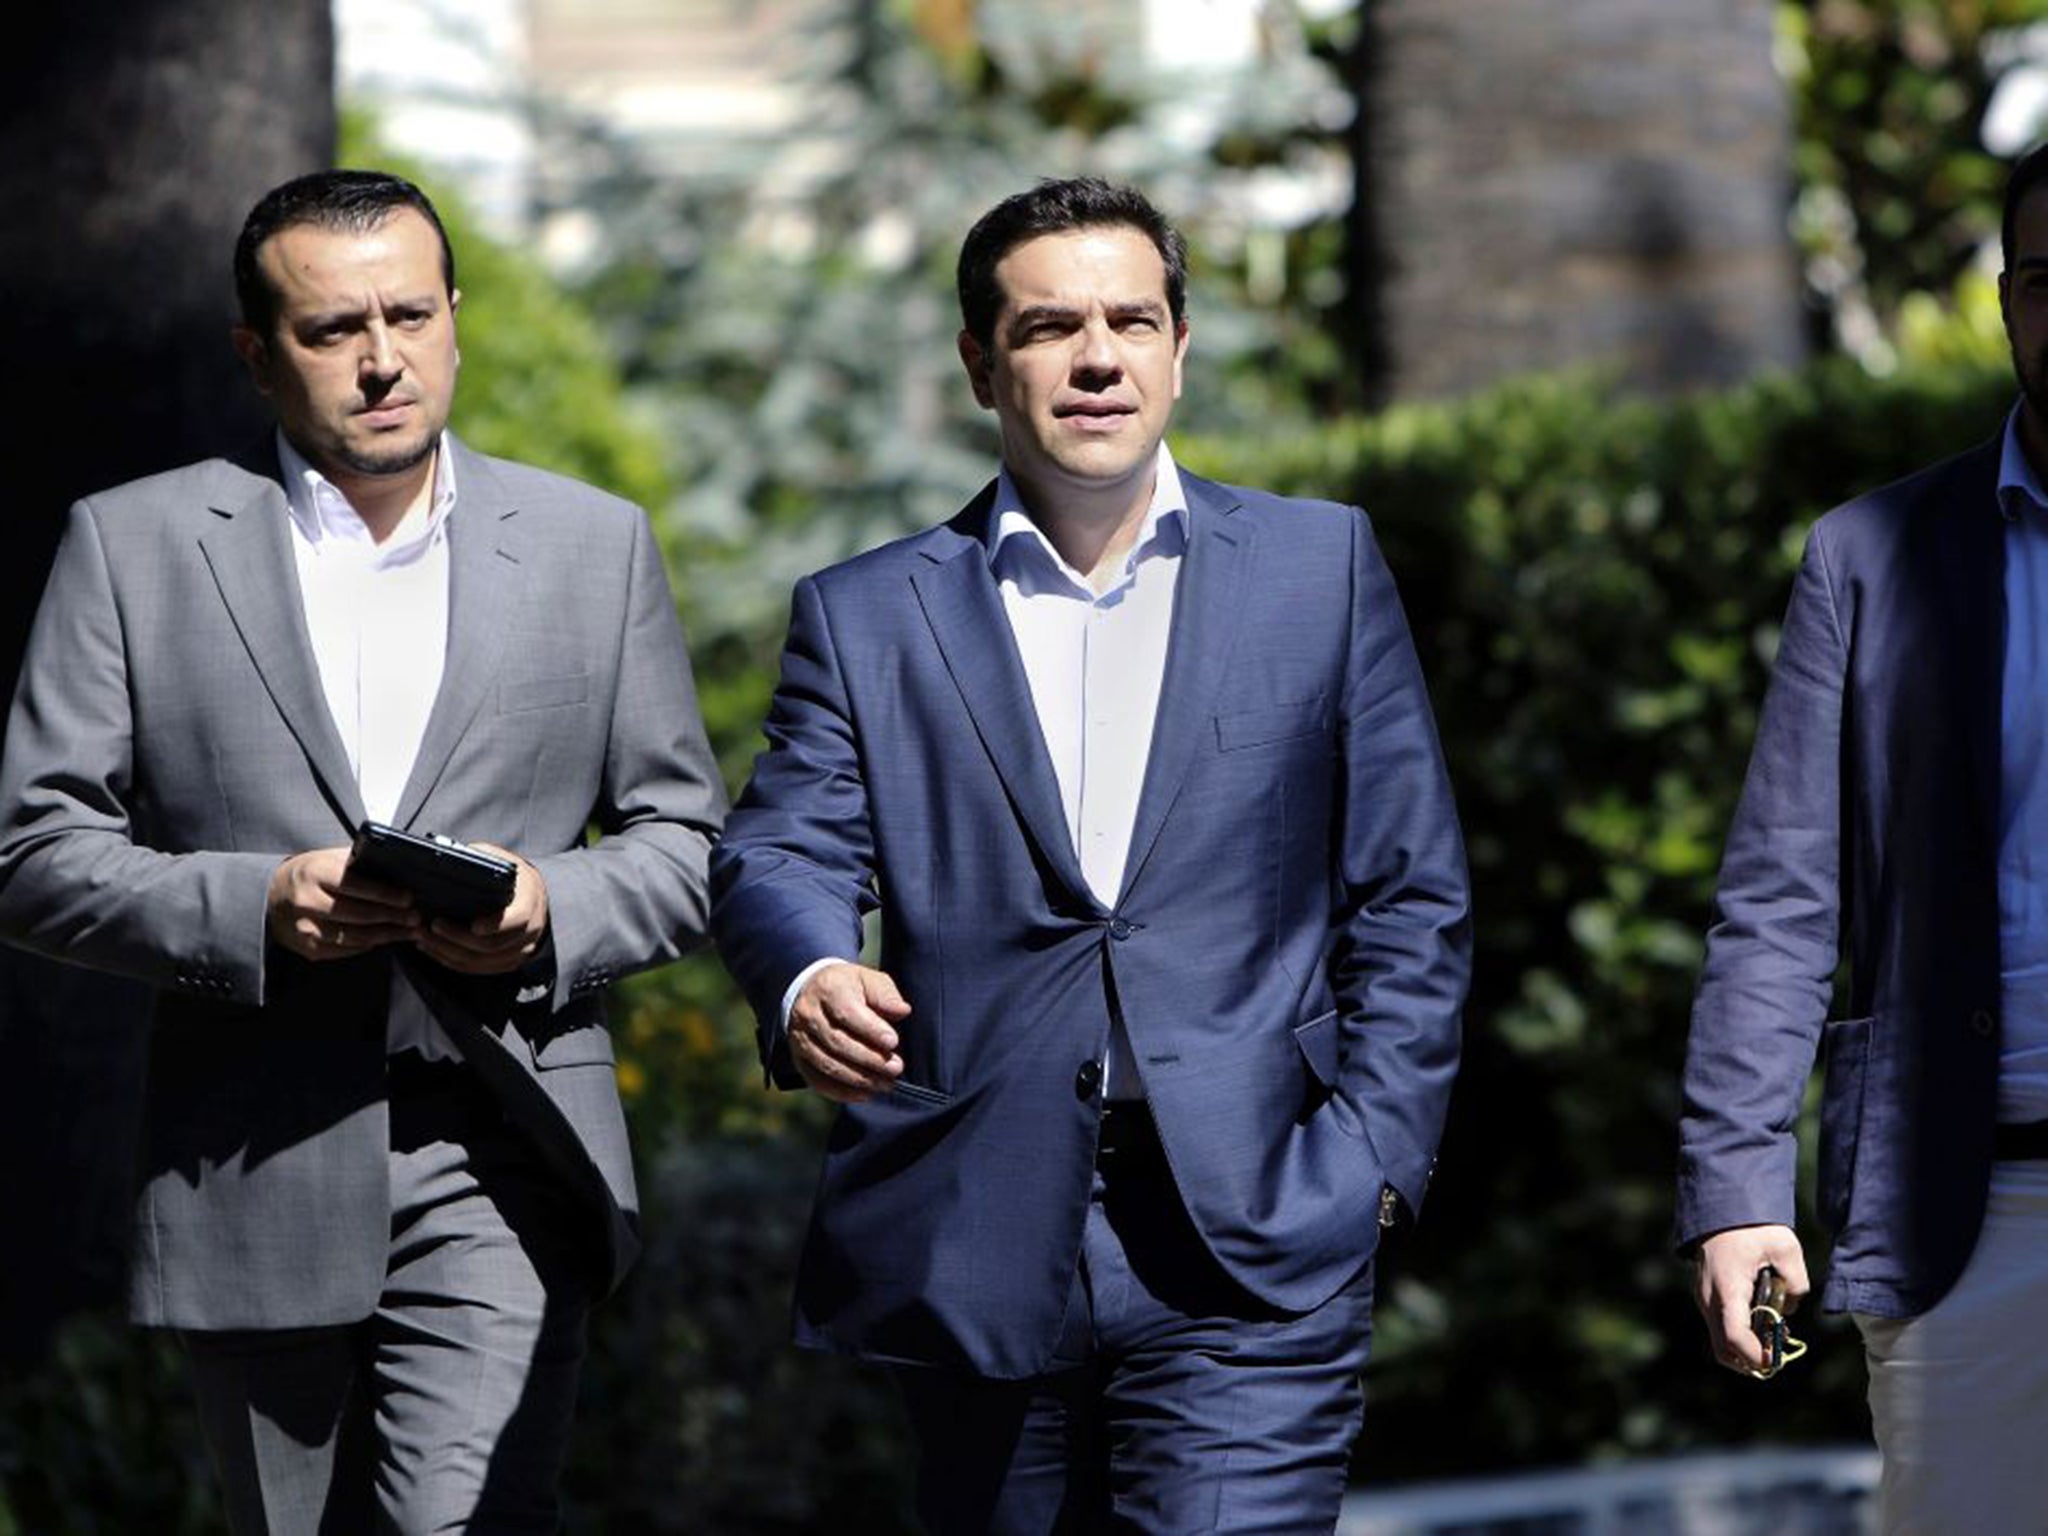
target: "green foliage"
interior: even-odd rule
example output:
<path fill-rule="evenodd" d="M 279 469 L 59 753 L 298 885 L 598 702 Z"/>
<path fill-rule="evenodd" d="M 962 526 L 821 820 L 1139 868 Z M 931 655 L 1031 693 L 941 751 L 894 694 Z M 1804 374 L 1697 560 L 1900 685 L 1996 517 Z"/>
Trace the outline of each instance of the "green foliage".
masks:
<path fill-rule="evenodd" d="M 76 1317 L 60 1332 L 49 1359 L 33 1370 L 11 1372 L 0 1383 L 0 1536 L 206 1536 L 221 1529 L 212 1473 L 200 1441 L 181 1351 L 170 1335 L 131 1332 L 109 1317 Z"/>
<path fill-rule="evenodd" d="M 2005 167 L 1982 147 L 1984 115 L 2011 52 L 1995 45 L 2048 16 L 2041 0 L 1788 0 L 1779 6 L 1781 51 L 1793 86 L 1797 143 L 1793 170 L 1802 192 L 1795 227 L 1806 251 L 1811 281 L 1831 306 L 1867 307 L 1887 331 L 1912 295 L 1948 295 L 1987 241 L 1997 237 Z"/>
<path fill-rule="evenodd" d="M 1819 1343 L 1800 1390 L 1778 1394 L 1759 1423 L 1754 1392 L 1708 1363 L 1682 1268 L 1668 1250 L 1680 1059 L 1712 886 L 1805 527 L 1825 507 L 1991 435 L 2010 396 L 2009 376 L 1978 368 L 1878 382 L 1840 362 L 1729 393 L 1658 406 L 1616 398 L 1595 381 L 1529 381 L 1462 404 L 1331 423 L 1311 435 L 1185 442 L 1190 466 L 1247 484 L 1356 501 L 1368 509 L 1404 591 L 1469 839 L 1478 951 L 1466 1057 L 1430 1207 L 1383 1303 L 1362 1469 L 1373 1477 L 1408 1477 L 1636 1454 L 1770 1437 L 1840 1440 L 1861 1428 L 1860 1349 L 1841 1325 L 1814 1323 Z"/>
<path fill-rule="evenodd" d="M 599 1314 L 565 1490 L 571 1533 L 631 1532 L 657 1536 L 796 1536 L 832 1530 L 886 1536 L 909 1532 L 908 1481 L 914 1462 L 888 1376 L 840 1358 L 798 1352 L 788 1342 L 792 1272 L 815 1180 L 819 1137 L 715 1135 L 642 1158 L 648 1248 L 631 1278 Z"/>

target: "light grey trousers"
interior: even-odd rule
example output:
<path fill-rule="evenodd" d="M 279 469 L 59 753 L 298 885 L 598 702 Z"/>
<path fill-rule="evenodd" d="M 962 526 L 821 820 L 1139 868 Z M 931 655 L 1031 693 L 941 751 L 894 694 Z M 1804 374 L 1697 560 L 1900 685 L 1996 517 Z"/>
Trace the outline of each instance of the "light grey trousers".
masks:
<path fill-rule="evenodd" d="M 557 1483 L 568 1439 L 597 1259 L 593 1227 L 525 1143 L 478 1090 L 393 1092 L 391 1169 L 393 1217 L 385 1286 L 375 1313 L 359 1324 L 329 1329 L 183 1333 L 205 1432 L 221 1477 L 234 1536 L 338 1536 L 553 1532 L 558 1526 Z M 466 1079 L 466 1070 L 450 1064 L 436 1081 Z"/>
<path fill-rule="evenodd" d="M 2044 1536 L 2048 1531 L 2048 1161 L 1995 1162 L 1983 1227 L 1976 1247 L 1954 1287 L 1927 1312 L 1903 1321 L 1856 1314 L 1869 1365 L 1869 1397 L 1882 1463 L 1879 1497 L 1880 1529 L 1888 1536 Z"/>

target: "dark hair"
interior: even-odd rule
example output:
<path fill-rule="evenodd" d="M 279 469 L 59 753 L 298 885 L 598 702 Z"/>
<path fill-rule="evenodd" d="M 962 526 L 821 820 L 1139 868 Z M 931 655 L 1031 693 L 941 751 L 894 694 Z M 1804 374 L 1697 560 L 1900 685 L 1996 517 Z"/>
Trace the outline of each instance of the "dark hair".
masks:
<path fill-rule="evenodd" d="M 2048 143 L 2033 149 L 2016 163 L 2009 172 L 2005 188 L 2001 234 L 2002 261 L 2005 269 L 2010 270 L 2013 264 L 2018 210 L 2027 196 L 2048 179 Z"/>
<path fill-rule="evenodd" d="M 984 214 L 970 230 L 960 252 L 956 280 L 964 327 L 984 348 L 990 345 L 1003 297 L 994 272 L 1001 260 L 1016 247 L 1040 236 L 1088 228 L 1128 226 L 1149 237 L 1165 264 L 1166 299 L 1177 328 L 1185 319 L 1186 245 L 1182 236 L 1140 191 L 1091 177 L 1042 181 L 1030 190 L 1011 195 Z"/>
<path fill-rule="evenodd" d="M 268 335 L 276 317 L 276 296 L 258 265 L 258 255 L 265 242 L 285 228 L 309 225 L 332 231 L 365 232 L 377 228 L 402 207 L 417 210 L 433 228 L 440 242 L 444 283 L 451 296 L 455 287 L 454 259 L 446 231 L 431 201 L 416 185 L 398 176 L 376 171 L 338 169 L 315 172 L 284 183 L 264 195 L 247 216 L 236 243 L 232 268 L 243 324 Z"/>

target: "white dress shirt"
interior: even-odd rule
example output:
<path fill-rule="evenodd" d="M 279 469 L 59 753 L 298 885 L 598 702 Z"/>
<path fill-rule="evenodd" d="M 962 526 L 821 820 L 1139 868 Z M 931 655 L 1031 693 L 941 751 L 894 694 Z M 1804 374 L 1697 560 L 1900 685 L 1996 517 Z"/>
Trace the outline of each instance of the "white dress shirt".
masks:
<path fill-rule="evenodd" d="M 305 620 L 325 698 L 370 819 L 392 821 L 442 681 L 450 610 L 447 523 L 457 496 L 451 455 L 443 447 L 436 457 L 435 485 L 428 505 L 413 507 L 384 543 L 378 544 L 345 496 L 279 434 L 278 446 L 290 511 L 292 544 Z M 434 1059 L 458 1054 L 410 987 L 395 982 L 387 1043 L 392 1051 L 411 1048 Z"/>
<path fill-rule="evenodd" d="M 1187 503 L 1176 465 L 1164 443 L 1160 445 L 1151 505 L 1118 574 L 1101 594 L 1061 557 L 1029 513 L 1006 467 L 999 472 L 989 524 L 989 558 L 1031 692 L 1040 732 L 1058 782 L 1069 835 L 1090 891 L 1106 909 L 1117 905 L 1149 756 L 1172 623 L 1178 575 L 1187 540 Z M 1143 1098 L 1145 1092 L 1120 1022 L 1114 1028 L 1104 1075 L 1107 1098 Z M 783 997 L 783 1023 L 807 980 L 837 956 L 821 958 L 799 973 Z"/>

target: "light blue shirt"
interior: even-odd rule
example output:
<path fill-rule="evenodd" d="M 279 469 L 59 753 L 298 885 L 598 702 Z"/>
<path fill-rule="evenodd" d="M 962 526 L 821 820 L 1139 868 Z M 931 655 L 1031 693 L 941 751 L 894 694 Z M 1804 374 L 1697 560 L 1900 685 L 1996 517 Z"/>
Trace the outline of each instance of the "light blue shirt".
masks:
<path fill-rule="evenodd" d="M 1998 880 L 2003 1024 L 1998 1115 L 2003 1122 L 2048 1119 L 2048 498 L 2021 446 L 2017 405 L 2006 423 L 1998 489 L 2006 526 L 2004 571 L 2005 643 L 2002 694 L 2002 779 L 1997 876 Z"/>

